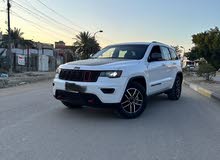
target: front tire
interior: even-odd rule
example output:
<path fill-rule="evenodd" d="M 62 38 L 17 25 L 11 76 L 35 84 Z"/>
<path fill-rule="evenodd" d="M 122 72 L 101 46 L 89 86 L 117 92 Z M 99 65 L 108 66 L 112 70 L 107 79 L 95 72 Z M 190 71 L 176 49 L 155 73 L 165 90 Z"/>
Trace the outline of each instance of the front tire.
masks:
<path fill-rule="evenodd" d="M 131 82 L 126 89 L 122 99 L 121 102 L 116 109 L 116 112 L 121 118 L 132 119 L 139 117 L 144 111 L 146 107 L 146 100 L 147 102 L 146 95 L 146 90 L 143 86 L 136 82 Z"/>
<path fill-rule="evenodd" d="M 172 88 L 168 93 L 167 96 L 168 94 L 168 99 L 173 100 L 179 100 L 180 96 L 181 98 L 182 86 L 182 80 L 180 76 L 177 76 L 175 80 L 174 84 Z"/>
<path fill-rule="evenodd" d="M 64 101 L 61 101 L 67 108 L 72 109 L 82 108 L 82 105 L 75 105 L 72 103 Z"/>

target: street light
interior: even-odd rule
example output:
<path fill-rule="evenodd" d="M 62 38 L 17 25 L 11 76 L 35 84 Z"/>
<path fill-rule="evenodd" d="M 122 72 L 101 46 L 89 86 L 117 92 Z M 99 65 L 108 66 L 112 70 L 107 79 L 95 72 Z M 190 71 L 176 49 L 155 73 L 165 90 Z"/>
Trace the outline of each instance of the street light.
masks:
<path fill-rule="evenodd" d="M 98 30 L 100 31 L 95 32 L 93 37 L 95 38 L 96 34 L 99 33 L 103 33 L 103 30 Z"/>

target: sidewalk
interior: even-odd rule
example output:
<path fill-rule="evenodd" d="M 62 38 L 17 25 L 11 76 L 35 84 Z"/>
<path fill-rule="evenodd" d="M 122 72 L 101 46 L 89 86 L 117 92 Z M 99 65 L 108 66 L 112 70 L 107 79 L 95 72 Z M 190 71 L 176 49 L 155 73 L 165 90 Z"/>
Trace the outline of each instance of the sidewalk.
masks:
<path fill-rule="evenodd" d="M 203 95 L 207 97 L 214 98 L 220 100 L 220 85 L 219 76 L 218 78 L 219 74 L 218 72 L 218 76 L 212 81 L 207 81 L 200 77 L 198 77 L 195 75 L 184 75 L 184 83 L 190 87 L 190 88 Z"/>
<path fill-rule="evenodd" d="M 0 78 L 0 88 L 6 88 L 15 86 L 22 85 L 30 83 L 33 83 L 39 81 L 50 79 L 54 78 L 55 74 L 55 72 L 26 72 L 24 73 L 16 73 L 7 78 Z"/>
<path fill-rule="evenodd" d="M 215 78 L 214 76 L 214 81 L 220 82 L 220 72 L 218 72 L 216 76 Z"/>

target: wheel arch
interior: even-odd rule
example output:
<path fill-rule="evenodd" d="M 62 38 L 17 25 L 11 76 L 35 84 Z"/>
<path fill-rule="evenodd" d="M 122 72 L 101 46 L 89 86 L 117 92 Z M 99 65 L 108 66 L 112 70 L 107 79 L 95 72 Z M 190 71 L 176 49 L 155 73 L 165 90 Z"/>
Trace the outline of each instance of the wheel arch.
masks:
<path fill-rule="evenodd" d="M 130 78 L 128 82 L 127 87 L 130 83 L 135 82 L 136 82 L 143 86 L 145 89 L 146 91 L 147 89 L 147 85 L 146 80 L 144 76 L 137 76 Z"/>

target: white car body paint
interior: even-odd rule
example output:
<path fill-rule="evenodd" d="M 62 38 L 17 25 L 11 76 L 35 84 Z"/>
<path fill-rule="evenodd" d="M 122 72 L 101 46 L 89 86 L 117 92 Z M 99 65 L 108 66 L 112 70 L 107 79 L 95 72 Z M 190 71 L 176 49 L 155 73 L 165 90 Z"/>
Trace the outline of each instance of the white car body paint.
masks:
<path fill-rule="evenodd" d="M 53 95 L 55 96 L 57 90 L 65 90 L 65 82 L 73 83 L 80 86 L 84 86 L 88 89 L 84 93 L 94 94 L 100 99 L 102 103 L 120 103 L 126 88 L 130 79 L 134 77 L 144 77 L 147 85 L 146 90 L 146 94 L 147 96 L 165 91 L 171 89 L 174 83 L 176 76 L 178 72 L 182 72 L 181 64 L 180 60 L 173 60 L 152 62 L 148 62 L 148 58 L 152 49 L 155 45 L 159 46 L 163 46 L 168 48 L 172 48 L 170 46 L 160 43 L 154 42 L 152 43 L 125 43 L 120 45 L 139 44 L 144 44 L 149 45 L 147 50 L 144 56 L 141 60 L 130 60 L 120 61 L 99 65 L 87 65 L 73 64 L 69 63 L 61 65 L 59 68 L 62 69 L 73 69 L 76 67 L 80 67 L 80 70 L 101 71 L 121 70 L 122 74 L 119 78 L 115 78 L 99 77 L 97 82 L 81 82 L 67 81 L 59 79 L 59 75 L 56 75 L 55 80 L 54 78 Z M 115 92 L 111 94 L 104 94 L 100 89 L 102 88 L 114 88 Z"/>

